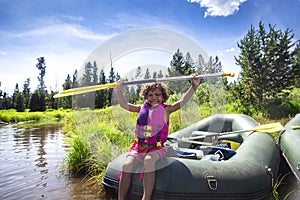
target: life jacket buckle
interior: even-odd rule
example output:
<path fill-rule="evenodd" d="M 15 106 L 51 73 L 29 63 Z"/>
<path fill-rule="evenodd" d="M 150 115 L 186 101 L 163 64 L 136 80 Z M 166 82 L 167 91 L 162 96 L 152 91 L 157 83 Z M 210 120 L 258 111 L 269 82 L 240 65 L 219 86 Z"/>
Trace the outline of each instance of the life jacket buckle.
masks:
<path fill-rule="evenodd" d="M 151 137 L 153 135 L 151 133 L 147 132 L 145 132 L 145 137 Z"/>
<path fill-rule="evenodd" d="M 156 141 L 156 146 L 159 147 L 161 147 L 162 146 L 160 141 L 158 141 L 157 143 Z"/>

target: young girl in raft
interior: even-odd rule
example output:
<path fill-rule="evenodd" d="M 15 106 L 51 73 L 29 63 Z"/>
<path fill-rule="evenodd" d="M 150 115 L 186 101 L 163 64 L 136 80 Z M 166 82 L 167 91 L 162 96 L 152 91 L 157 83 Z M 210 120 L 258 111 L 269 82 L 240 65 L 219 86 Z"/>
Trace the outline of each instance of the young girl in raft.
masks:
<path fill-rule="evenodd" d="M 155 181 L 155 165 L 157 161 L 164 158 L 167 152 L 167 148 L 163 145 L 167 141 L 169 122 L 169 117 L 172 112 L 176 111 L 186 104 L 190 100 L 200 83 L 200 78 L 195 78 L 196 74 L 192 78 L 190 87 L 182 99 L 173 104 L 169 105 L 164 104 L 168 98 L 168 91 L 166 86 L 162 83 L 153 83 L 144 85 L 140 94 L 145 101 L 144 105 L 134 105 L 127 102 L 122 93 L 123 86 L 121 83 L 117 89 L 117 97 L 121 107 L 131 112 L 138 112 L 139 114 L 137 121 L 135 133 L 136 139 L 132 145 L 123 165 L 120 178 L 118 198 L 120 200 L 125 200 L 131 181 L 131 175 L 138 164 L 139 163 L 143 162 L 144 172 L 143 182 L 144 190 L 142 200 L 150 200 L 153 192 Z"/>

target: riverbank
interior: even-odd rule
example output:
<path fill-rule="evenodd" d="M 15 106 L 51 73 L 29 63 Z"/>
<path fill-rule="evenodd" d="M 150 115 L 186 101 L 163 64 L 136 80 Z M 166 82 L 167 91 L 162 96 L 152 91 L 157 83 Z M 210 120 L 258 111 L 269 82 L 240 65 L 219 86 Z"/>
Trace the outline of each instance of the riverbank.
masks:
<path fill-rule="evenodd" d="M 42 112 L 29 112 L 29 110 L 27 110 L 23 112 L 18 112 L 14 109 L 11 109 L 7 110 L 0 110 L 0 125 L 6 125 L 12 123 L 25 122 L 44 124 L 48 124 L 53 122 L 59 122 L 63 119 L 67 117 L 72 111 L 71 109 L 60 109 L 56 110 L 52 109 L 47 109 L 46 111 Z"/>

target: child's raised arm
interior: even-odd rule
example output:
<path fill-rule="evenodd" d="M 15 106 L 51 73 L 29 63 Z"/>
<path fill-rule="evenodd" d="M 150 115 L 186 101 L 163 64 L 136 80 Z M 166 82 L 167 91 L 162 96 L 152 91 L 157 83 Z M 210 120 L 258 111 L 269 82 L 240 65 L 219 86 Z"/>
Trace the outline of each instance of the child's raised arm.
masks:
<path fill-rule="evenodd" d="M 178 101 L 173 104 L 166 107 L 166 109 L 169 114 L 179 109 L 185 105 L 191 98 L 194 94 L 196 90 L 200 84 L 201 81 L 200 78 L 196 78 L 197 74 L 194 74 L 191 81 L 191 85 L 190 87 L 183 97 Z"/>
<path fill-rule="evenodd" d="M 120 80 L 121 84 L 120 83 L 118 87 L 117 88 L 117 98 L 119 103 L 122 108 L 127 110 L 131 112 L 139 112 L 140 110 L 140 106 L 135 105 L 128 103 L 124 96 L 122 92 L 123 88 L 123 82 L 124 81 Z"/>

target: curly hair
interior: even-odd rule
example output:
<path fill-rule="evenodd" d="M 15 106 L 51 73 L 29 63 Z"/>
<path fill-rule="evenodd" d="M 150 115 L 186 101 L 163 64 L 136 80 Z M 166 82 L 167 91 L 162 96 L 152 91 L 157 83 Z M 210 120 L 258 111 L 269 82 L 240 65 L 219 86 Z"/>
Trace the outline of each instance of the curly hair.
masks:
<path fill-rule="evenodd" d="M 148 96 L 149 91 L 153 91 L 158 88 L 162 93 L 162 98 L 164 103 L 165 102 L 167 101 L 169 97 L 168 90 L 167 86 L 163 83 L 157 82 L 159 83 L 149 83 L 144 85 L 141 90 L 140 95 L 144 100 L 146 100 Z"/>

